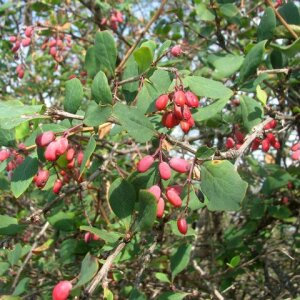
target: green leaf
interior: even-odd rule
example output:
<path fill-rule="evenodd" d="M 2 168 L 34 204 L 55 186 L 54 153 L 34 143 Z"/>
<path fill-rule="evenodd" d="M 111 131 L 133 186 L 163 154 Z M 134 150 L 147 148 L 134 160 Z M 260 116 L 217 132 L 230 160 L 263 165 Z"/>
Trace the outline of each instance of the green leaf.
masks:
<path fill-rule="evenodd" d="M 86 165 L 87 161 L 88 161 L 95 150 L 96 146 L 96 142 L 93 136 L 91 136 L 87 145 L 85 149 L 83 159 L 80 168 L 80 176 L 82 175 L 86 167 Z"/>
<path fill-rule="evenodd" d="M 170 264 L 172 276 L 172 281 L 174 281 L 175 276 L 184 270 L 187 267 L 189 263 L 192 246 L 191 244 L 184 244 L 179 246 L 175 253 L 171 256 L 170 260 Z"/>
<path fill-rule="evenodd" d="M 170 279 L 169 279 L 167 274 L 159 272 L 157 272 L 156 271 L 155 276 L 159 281 L 166 283 L 171 283 Z"/>
<path fill-rule="evenodd" d="M 239 13 L 239 8 L 238 10 L 237 6 L 232 3 L 228 3 L 220 5 L 220 12 L 225 16 L 231 18 L 235 16 Z"/>
<path fill-rule="evenodd" d="M 17 198 L 21 196 L 27 189 L 31 183 L 33 178 L 37 172 L 38 170 L 38 162 L 37 158 L 34 158 L 30 156 L 27 156 L 21 165 L 20 165 L 14 170 L 11 183 L 11 188 L 13 195 Z"/>
<path fill-rule="evenodd" d="M 256 90 L 256 95 L 257 99 L 261 102 L 263 106 L 266 106 L 267 98 L 267 93 L 262 89 L 261 89 L 260 85 L 257 85 Z"/>
<path fill-rule="evenodd" d="M 114 298 L 113 294 L 108 288 L 104 288 L 104 292 L 103 294 L 104 300 L 113 300 Z"/>
<path fill-rule="evenodd" d="M 147 300 L 147 298 L 144 293 L 140 292 L 138 289 L 134 288 L 131 292 L 129 298 L 129 300 Z"/>
<path fill-rule="evenodd" d="M 234 256 L 231 260 L 229 264 L 228 262 L 227 264 L 230 268 L 234 268 L 238 266 L 240 262 L 240 260 L 241 260 L 239 255 L 236 255 L 238 256 Z"/>
<path fill-rule="evenodd" d="M 199 122 L 207 120 L 213 117 L 223 109 L 228 101 L 228 98 L 224 98 L 213 102 L 213 103 L 208 105 L 204 107 L 199 108 L 197 112 L 193 114 L 193 117 L 195 121 L 199 121 Z"/>
<path fill-rule="evenodd" d="M 288 207 L 280 205 L 276 205 L 278 206 L 272 206 L 268 208 L 268 210 L 271 216 L 277 219 L 283 220 L 289 218 L 292 214 L 292 213 Z"/>
<path fill-rule="evenodd" d="M 271 7 L 267 7 L 269 8 L 266 8 L 265 12 L 262 18 L 258 27 L 257 32 L 258 41 L 269 40 L 267 39 L 272 39 L 276 25 L 276 17 L 274 12 L 272 8 Z"/>
<path fill-rule="evenodd" d="M 4 275 L 6 272 L 7 271 L 9 270 L 10 266 L 11 265 L 7 262 L 0 262 L 0 276 Z"/>
<path fill-rule="evenodd" d="M 215 69 L 212 75 L 214 79 L 219 79 L 228 78 L 239 70 L 244 60 L 243 56 L 233 55 L 230 54 L 222 57 L 215 58 L 213 62 L 213 67 L 214 65 Z"/>
<path fill-rule="evenodd" d="M 155 105 L 155 101 L 160 95 L 165 93 L 169 91 L 168 90 L 171 84 L 171 80 L 169 72 L 160 70 L 158 70 L 153 73 L 153 75 L 149 78 L 149 82 L 145 81 L 143 86 L 140 92 L 137 97 L 137 106 L 139 110 L 143 113 L 148 113 L 156 111 Z"/>
<path fill-rule="evenodd" d="M 79 108 L 81 104 L 83 97 L 83 90 L 82 85 L 79 79 L 78 78 L 74 78 L 72 79 L 67 81 L 65 88 L 65 92 L 64 109 L 68 112 L 73 113 L 75 114 Z"/>
<path fill-rule="evenodd" d="M 14 296 L 18 296 L 22 294 L 28 290 L 28 285 L 30 281 L 30 278 L 26 277 L 24 278 L 22 278 L 19 282 L 14 291 L 12 295 Z"/>
<path fill-rule="evenodd" d="M 99 71 L 95 77 L 92 84 L 92 95 L 96 103 L 107 104 L 112 104 L 112 96 L 111 92 L 106 75 L 101 71 Z"/>
<path fill-rule="evenodd" d="M 161 46 L 158 50 L 157 53 L 157 58 L 158 58 L 168 51 L 172 43 L 171 40 L 166 40 Z"/>
<path fill-rule="evenodd" d="M 198 148 L 196 153 L 196 157 L 199 159 L 204 159 L 209 158 L 215 153 L 215 149 L 214 148 L 210 148 L 206 146 L 202 146 Z"/>
<path fill-rule="evenodd" d="M 108 243 L 114 243 L 118 241 L 122 235 L 116 232 L 108 231 L 103 229 L 99 229 L 94 227 L 86 226 L 80 226 L 80 230 L 82 230 L 90 232 L 96 235 L 101 239 Z"/>
<path fill-rule="evenodd" d="M 136 194 L 133 185 L 127 181 L 118 177 L 111 185 L 109 191 L 109 202 L 112 209 L 116 216 L 121 220 L 122 220 L 126 228 L 129 229 L 130 224 L 136 198 Z"/>
<path fill-rule="evenodd" d="M 205 162 L 201 167 L 201 189 L 203 193 L 208 199 L 208 209 L 214 211 L 234 211 L 240 209 L 240 205 L 245 195 L 247 188 L 248 184 L 242 180 L 232 164 L 228 161 L 219 161 L 215 160 L 213 161 Z"/>
<path fill-rule="evenodd" d="M 142 47 L 134 51 L 133 55 L 138 65 L 139 69 L 139 73 L 143 73 L 145 71 L 150 67 L 153 60 L 153 54 L 150 48 L 148 47 Z"/>
<path fill-rule="evenodd" d="M 122 76 L 122 80 L 124 80 L 135 77 L 139 74 L 138 70 L 138 66 L 133 56 L 130 56 L 125 66 L 124 72 L 123 72 Z M 132 82 L 124 84 L 122 87 L 122 89 L 127 91 L 132 94 L 132 98 L 135 97 L 139 86 L 139 84 L 138 80 Z"/>
<path fill-rule="evenodd" d="M 95 103 L 96 102 L 92 102 L 88 105 L 84 118 L 83 123 L 88 126 L 94 126 L 92 127 L 98 126 L 105 123 L 111 115 L 112 113 L 112 107 L 110 106 L 100 106 Z"/>
<path fill-rule="evenodd" d="M 58 230 L 65 231 L 73 231 L 75 228 L 75 214 L 72 212 L 68 212 L 58 211 L 57 213 L 49 217 L 48 218 L 49 223 L 56 229 Z"/>
<path fill-rule="evenodd" d="M 96 75 L 100 68 L 100 64 L 99 66 L 97 59 L 96 61 L 95 46 L 92 46 L 87 49 L 87 50 L 85 58 L 85 68 L 87 71 L 89 76 L 93 78 Z"/>
<path fill-rule="evenodd" d="M 140 190 L 139 193 L 139 205 L 138 210 L 137 225 L 137 229 L 141 231 L 146 231 L 151 229 L 152 228 L 156 218 L 157 205 L 157 201 L 154 195 L 151 193 L 145 190 Z"/>
<path fill-rule="evenodd" d="M 278 11 L 288 24 L 295 25 L 300 25 L 300 16 L 298 7 L 292 2 L 294 1 L 289 1 L 289 2 L 281 6 L 278 10 Z"/>
<path fill-rule="evenodd" d="M 286 56 L 291 57 L 292 57 L 297 54 L 300 50 L 300 38 L 299 38 L 291 44 L 286 46 L 279 45 L 272 43 L 271 42 L 271 47 L 278 50 L 283 52 Z"/>
<path fill-rule="evenodd" d="M 240 105 L 243 121 L 244 127 L 250 132 L 253 127 L 259 123 L 260 123 L 263 117 L 263 109 L 260 103 L 252 98 L 249 97 L 244 95 L 240 97 Z"/>
<path fill-rule="evenodd" d="M 239 82 L 243 82 L 256 72 L 256 70 L 260 64 L 263 58 L 263 56 L 265 52 L 265 45 L 267 41 L 261 41 L 253 47 L 251 49 L 246 56 L 240 70 Z"/>
<path fill-rule="evenodd" d="M 131 136 L 138 142 L 144 143 L 150 140 L 153 136 L 155 132 L 152 124 L 146 116 L 142 113 L 135 107 L 129 107 L 126 105 L 117 102 L 113 109 L 113 113 L 123 127 L 128 133 Z"/>
<path fill-rule="evenodd" d="M 20 232 L 21 232 L 24 227 L 24 225 L 18 225 L 18 222 L 16 218 L 11 217 L 7 215 L 0 215 L 0 235 L 14 235 Z"/>
<path fill-rule="evenodd" d="M 215 15 L 208 9 L 206 4 L 202 3 L 196 5 L 196 12 L 200 19 L 200 20 L 205 21 L 213 21 L 215 19 Z"/>
<path fill-rule="evenodd" d="M 179 292 L 175 292 L 167 291 L 169 292 L 165 292 L 158 296 L 157 300 L 180 300 L 184 299 L 187 295 L 190 295 L 187 293 Z"/>
<path fill-rule="evenodd" d="M 21 258 L 22 252 L 22 247 L 19 243 L 17 244 L 16 244 L 13 250 L 8 251 L 7 259 L 11 266 L 13 266 L 18 263 L 19 259 Z"/>
<path fill-rule="evenodd" d="M 81 268 L 79 276 L 78 281 L 74 287 L 72 288 L 75 289 L 84 285 L 90 281 L 96 274 L 98 270 L 98 262 L 97 258 L 87 253 L 81 264 Z"/>
<path fill-rule="evenodd" d="M 117 52 L 115 42 L 113 38 L 113 37 L 109 31 L 102 31 L 96 33 L 95 42 L 95 52 L 96 58 L 100 63 L 101 67 L 101 71 L 108 72 L 112 75 L 114 72 L 117 56 Z"/>
<path fill-rule="evenodd" d="M 229 99 L 233 94 L 233 92 L 223 84 L 221 82 L 213 80 L 198 76 L 189 76 L 185 78 L 184 82 L 188 85 L 192 92 L 199 96 L 207 97 L 213 99 L 222 99 L 226 98 Z"/>

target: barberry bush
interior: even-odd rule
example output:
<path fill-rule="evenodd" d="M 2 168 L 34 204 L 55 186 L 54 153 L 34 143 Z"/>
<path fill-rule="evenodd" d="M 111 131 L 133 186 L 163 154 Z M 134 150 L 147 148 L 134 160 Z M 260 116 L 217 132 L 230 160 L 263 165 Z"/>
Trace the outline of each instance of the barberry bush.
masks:
<path fill-rule="evenodd" d="M 297 1 L 166 0 L 158 1 L 88 1 L 18 1 L 0 1 L 1 62 L 0 68 L 0 300 L 31 299 L 160 299 L 299 299 L 300 205 L 300 114 L 299 83 L 300 15 Z"/>

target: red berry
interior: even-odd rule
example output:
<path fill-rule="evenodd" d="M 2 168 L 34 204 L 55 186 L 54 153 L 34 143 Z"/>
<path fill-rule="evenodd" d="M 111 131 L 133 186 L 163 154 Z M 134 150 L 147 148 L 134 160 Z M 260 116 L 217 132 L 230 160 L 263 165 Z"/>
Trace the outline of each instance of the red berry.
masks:
<path fill-rule="evenodd" d="M 60 281 L 54 288 L 52 292 L 52 299 L 55 300 L 66 300 L 68 297 L 72 288 L 72 285 L 70 281 Z"/>
<path fill-rule="evenodd" d="M 171 48 L 171 54 L 176 57 L 180 56 L 182 53 L 182 49 L 180 45 L 175 45 L 175 46 Z"/>
<path fill-rule="evenodd" d="M 49 48 L 53 48 L 52 47 L 56 46 L 56 40 L 51 40 L 49 43 Z"/>
<path fill-rule="evenodd" d="M 22 155 L 18 154 L 17 155 L 15 159 L 16 166 L 17 165 L 19 165 L 23 163 L 24 159 L 24 157 Z"/>
<path fill-rule="evenodd" d="M 42 133 L 36 137 L 35 142 L 38 145 L 36 146 L 43 147 L 48 146 L 51 142 L 55 140 L 55 136 L 54 132 L 50 131 L 48 131 L 43 133 Z"/>
<path fill-rule="evenodd" d="M 170 112 L 166 112 L 163 117 L 162 120 L 163 125 L 168 128 L 172 128 L 178 125 L 179 124 L 179 120 L 176 117 L 174 113 Z"/>
<path fill-rule="evenodd" d="M 283 196 L 281 200 L 283 204 L 288 204 L 289 202 L 289 198 L 285 196 L 284 197 Z"/>
<path fill-rule="evenodd" d="M 188 121 L 183 120 L 180 122 L 180 126 L 182 130 L 184 133 L 188 133 L 190 129 L 190 125 Z"/>
<path fill-rule="evenodd" d="M 288 182 L 287 187 L 288 189 L 292 190 L 293 188 L 294 187 L 292 182 Z"/>
<path fill-rule="evenodd" d="M 165 203 L 163 199 L 164 198 L 159 198 L 157 205 L 157 211 L 156 215 L 158 218 L 162 218 L 162 217 L 164 213 Z"/>
<path fill-rule="evenodd" d="M 37 176 L 35 180 L 35 183 L 38 188 L 43 188 L 46 184 L 49 178 L 50 174 L 48 170 L 42 170 L 42 169 L 38 171 Z"/>
<path fill-rule="evenodd" d="M 300 142 L 295 144 L 291 147 L 291 150 L 294 151 L 300 150 Z"/>
<path fill-rule="evenodd" d="M 6 167 L 6 169 L 8 172 L 14 170 L 16 167 L 16 165 L 14 161 L 10 161 L 10 163 L 9 161 Z"/>
<path fill-rule="evenodd" d="M 84 155 L 83 151 L 79 151 L 77 155 L 77 163 L 79 167 L 82 163 Z"/>
<path fill-rule="evenodd" d="M 292 160 L 300 160 L 300 150 L 297 150 L 291 154 L 293 155 L 291 156 Z"/>
<path fill-rule="evenodd" d="M 183 111 L 182 107 L 179 106 L 175 104 L 174 107 L 173 113 L 178 120 L 179 120 L 183 119 Z"/>
<path fill-rule="evenodd" d="M 244 144 L 236 144 L 236 148 L 237 150 Z"/>
<path fill-rule="evenodd" d="M 117 22 L 122 23 L 123 21 L 123 16 L 121 12 L 120 11 L 116 11 L 115 14 L 115 15 Z"/>
<path fill-rule="evenodd" d="M 280 143 L 276 138 L 273 144 L 272 142 L 272 146 L 277 150 L 278 150 L 281 148 L 281 144 Z"/>
<path fill-rule="evenodd" d="M 57 39 L 56 44 L 57 47 L 61 49 L 63 46 L 63 41 L 61 39 Z"/>
<path fill-rule="evenodd" d="M 53 193 L 58 194 L 59 194 L 60 191 L 63 185 L 63 182 L 59 179 L 57 179 L 54 184 L 53 189 Z"/>
<path fill-rule="evenodd" d="M 166 162 L 161 162 L 159 165 L 159 170 L 160 176 L 163 180 L 167 180 L 171 178 L 171 169 L 168 163 Z"/>
<path fill-rule="evenodd" d="M 181 207 L 182 203 L 182 201 L 179 195 L 176 191 L 175 189 L 171 188 L 167 188 L 166 195 L 167 198 L 170 203 L 175 207 Z"/>
<path fill-rule="evenodd" d="M 20 41 L 17 40 L 15 43 L 16 44 L 12 47 L 11 51 L 12 49 L 12 52 L 17 52 L 19 49 L 21 45 Z"/>
<path fill-rule="evenodd" d="M 33 31 L 33 27 L 29 26 L 25 29 L 25 36 L 29 38 L 31 37 Z"/>
<path fill-rule="evenodd" d="M 187 233 L 188 227 L 187 222 L 185 218 L 179 218 L 177 221 L 177 226 L 180 233 L 184 235 Z"/>
<path fill-rule="evenodd" d="M 273 133 L 268 133 L 267 132 L 266 137 L 272 145 L 275 143 L 276 139 Z"/>
<path fill-rule="evenodd" d="M 69 161 L 73 160 L 74 156 L 75 156 L 75 152 L 74 148 L 69 148 L 67 151 L 66 155 L 66 159 Z"/>
<path fill-rule="evenodd" d="M 263 129 L 267 130 L 275 128 L 277 124 L 276 120 L 273 119 L 263 127 L 265 128 Z"/>
<path fill-rule="evenodd" d="M 251 147 L 253 151 L 257 150 L 258 149 L 261 142 L 262 141 L 258 138 L 255 138 L 253 142 L 252 141 L 252 146 Z"/>
<path fill-rule="evenodd" d="M 73 169 L 75 165 L 75 158 L 72 159 L 72 160 L 68 162 L 67 167 L 69 169 Z"/>
<path fill-rule="evenodd" d="M 22 46 L 25 47 L 29 46 L 31 42 L 31 38 L 24 38 L 26 39 L 22 39 Z"/>
<path fill-rule="evenodd" d="M 270 143 L 268 139 L 264 139 L 262 142 L 262 149 L 264 152 L 268 152 L 270 147 Z"/>
<path fill-rule="evenodd" d="M 148 155 L 144 157 L 138 162 L 137 166 L 137 170 L 142 173 L 147 171 L 152 165 L 154 162 L 154 158 L 152 156 Z"/>
<path fill-rule="evenodd" d="M 4 150 L 0 150 L 0 162 L 2 162 L 6 160 L 6 159 L 10 157 L 10 151 L 6 149 L 2 149 Z"/>
<path fill-rule="evenodd" d="M 58 146 L 56 142 L 57 141 L 54 141 L 52 142 L 47 146 L 45 151 L 44 154 L 45 159 L 49 161 L 55 161 L 57 159 L 57 155 L 56 150 L 57 152 L 57 146 Z"/>
<path fill-rule="evenodd" d="M 148 189 L 149 192 L 153 194 L 156 198 L 158 201 L 161 196 L 161 190 L 159 186 L 157 185 L 155 185 L 151 187 Z"/>
<path fill-rule="evenodd" d="M 11 36 L 10 35 L 9 40 L 11 43 L 15 43 L 17 41 L 17 37 L 15 36 Z"/>
<path fill-rule="evenodd" d="M 156 109 L 160 111 L 160 110 L 164 110 L 166 107 L 168 103 L 169 99 L 169 98 L 167 94 L 162 94 L 164 95 L 159 96 L 156 101 L 155 103 Z"/>
<path fill-rule="evenodd" d="M 54 57 L 57 53 L 56 47 L 51 47 L 49 51 L 49 54 Z"/>
<path fill-rule="evenodd" d="M 178 185 L 173 185 L 171 186 L 170 186 L 166 189 L 170 190 L 171 189 L 174 190 L 179 196 L 182 192 L 182 186 Z"/>
<path fill-rule="evenodd" d="M 244 141 L 244 137 L 243 132 L 242 134 L 239 130 L 235 130 L 234 134 L 236 139 L 237 139 L 238 142 L 242 144 Z"/>
<path fill-rule="evenodd" d="M 228 139 L 227 137 L 226 144 L 225 145 L 227 149 L 230 149 L 234 147 L 235 145 L 235 140 L 234 142 L 233 138 L 229 137 Z"/>
<path fill-rule="evenodd" d="M 185 93 L 186 99 L 186 103 L 189 107 L 196 108 L 199 106 L 199 101 L 197 96 L 193 93 L 189 91 L 188 91 L 186 92 Z"/>
<path fill-rule="evenodd" d="M 183 119 L 187 120 L 191 118 L 191 113 L 189 107 L 186 105 L 184 105 L 183 110 Z"/>
<path fill-rule="evenodd" d="M 68 147 L 68 139 L 64 137 L 60 137 L 62 138 L 56 140 L 55 142 L 57 143 L 56 153 L 57 155 L 61 155 L 65 153 L 67 151 Z"/>
<path fill-rule="evenodd" d="M 170 167 L 174 170 L 180 173 L 184 173 L 188 172 L 190 168 L 190 164 L 186 160 L 181 158 L 175 158 L 177 157 L 173 158 L 169 161 L 169 163 Z"/>
<path fill-rule="evenodd" d="M 180 106 L 184 106 L 186 103 L 186 97 L 184 92 L 180 90 L 178 91 L 176 91 L 174 95 L 174 100 L 176 105 Z"/>
<path fill-rule="evenodd" d="M 186 121 L 189 123 L 190 127 L 190 130 L 195 124 L 193 117 L 192 116 Z"/>

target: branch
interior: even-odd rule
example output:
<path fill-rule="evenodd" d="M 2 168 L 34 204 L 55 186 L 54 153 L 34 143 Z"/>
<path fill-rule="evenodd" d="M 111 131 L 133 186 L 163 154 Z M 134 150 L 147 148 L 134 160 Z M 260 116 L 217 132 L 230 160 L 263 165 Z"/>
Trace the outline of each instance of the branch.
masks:
<path fill-rule="evenodd" d="M 136 41 L 127 52 L 125 56 L 119 65 L 116 70 L 116 73 L 119 73 L 122 69 L 129 58 L 130 56 L 138 45 L 141 40 L 145 34 L 149 29 L 151 26 L 158 18 L 161 14 L 165 5 L 166 4 L 168 0 L 162 0 L 162 2 L 159 8 L 149 21 L 141 32 Z"/>
<path fill-rule="evenodd" d="M 49 222 L 46 222 L 38 234 L 36 235 L 35 240 L 23 263 L 19 269 L 15 278 L 13 282 L 12 287 L 13 292 L 15 292 L 15 289 L 19 280 L 20 276 L 26 265 L 29 261 L 33 254 L 33 250 L 37 247 L 39 239 L 43 236 L 49 225 Z"/>

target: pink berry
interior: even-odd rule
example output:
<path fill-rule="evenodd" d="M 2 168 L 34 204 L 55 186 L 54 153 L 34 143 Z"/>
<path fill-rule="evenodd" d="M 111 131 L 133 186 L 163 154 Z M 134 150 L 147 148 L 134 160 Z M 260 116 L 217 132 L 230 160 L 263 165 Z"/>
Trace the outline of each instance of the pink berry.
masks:
<path fill-rule="evenodd" d="M 123 16 L 121 12 L 120 11 L 116 11 L 115 14 L 117 22 L 122 23 L 123 21 Z"/>
<path fill-rule="evenodd" d="M 293 155 L 291 156 L 292 160 L 300 160 L 300 150 L 297 150 L 291 154 Z"/>
<path fill-rule="evenodd" d="M 6 149 L 2 149 L 4 150 L 0 150 L 0 162 L 2 162 L 6 160 L 6 159 L 10 157 L 10 151 Z"/>
<path fill-rule="evenodd" d="M 189 107 L 186 105 L 184 105 L 183 110 L 183 119 L 187 120 L 191 118 L 191 113 Z"/>
<path fill-rule="evenodd" d="M 184 235 L 187 233 L 188 227 L 187 222 L 185 218 L 179 218 L 177 221 L 177 226 L 180 233 Z"/>
<path fill-rule="evenodd" d="M 57 141 L 54 141 L 52 142 L 47 146 L 45 151 L 44 154 L 45 159 L 49 161 L 55 161 L 58 157 L 57 153 L 56 155 L 57 147 L 58 146 L 56 142 Z"/>
<path fill-rule="evenodd" d="M 175 114 L 171 112 L 166 112 L 163 116 L 162 120 L 162 124 L 166 127 L 168 128 L 172 128 L 178 125 L 179 123 L 178 117 L 177 119 L 175 115 Z"/>
<path fill-rule="evenodd" d="M 235 145 L 235 140 L 234 142 L 233 138 L 229 137 L 228 139 L 227 137 L 226 144 L 225 145 L 227 149 L 232 149 Z"/>
<path fill-rule="evenodd" d="M 35 180 L 35 183 L 38 188 L 43 188 L 46 184 L 49 178 L 50 174 L 48 170 L 44 170 L 42 169 L 38 171 L 37 176 Z"/>
<path fill-rule="evenodd" d="M 273 145 L 273 144 L 276 140 L 276 139 L 273 133 L 268 133 L 267 132 L 266 137 L 272 145 Z"/>
<path fill-rule="evenodd" d="M 69 161 L 73 160 L 74 156 L 75 156 L 75 152 L 74 148 L 69 148 L 67 151 L 66 155 L 66 159 Z"/>
<path fill-rule="evenodd" d="M 156 109 L 160 111 L 160 110 L 164 110 L 166 107 L 168 103 L 169 99 L 169 98 L 167 94 L 162 94 L 164 95 L 159 96 L 156 101 L 155 103 Z"/>
<path fill-rule="evenodd" d="M 289 198 L 285 196 L 284 197 L 283 196 L 281 200 L 283 204 L 287 205 L 289 202 Z"/>
<path fill-rule="evenodd" d="M 21 79 L 24 77 L 25 73 L 26 72 L 22 69 L 20 69 L 18 73 L 17 71 L 18 78 Z"/>
<path fill-rule="evenodd" d="M 170 189 L 174 190 L 179 196 L 182 192 L 182 188 L 183 190 L 182 186 L 178 185 L 171 185 L 173 186 L 170 186 L 166 189 L 168 190 L 172 190 Z"/>
<path fill-rule="evenodd" d="M 190 130 L 195 124 L 193 117 L 192 116 L 187 120 L 188 124 L 189 122 Z"/>
<path fill-rule="evenodd" d="M 173 158 L 169 161 L 169 163 L 170 167 L 177 172 L 181 173 L 185 173 L 189 171 L 190 167 L 190 165 L 187 160 L 180 158 L 175 158 L 177 157 Z"/>
<path fill-rule="evenodd" d="M 280 142 L 276 139 L 275 140 L 272 144 L 273 147 L 277 150 L 278 150 L 282 147 L 281 146 Z"/>
<path fill-rule="evenodd" d="M 264 139 L 262 142 L 262 149 L 264 152 L 268 152 L 270 147 L 270 141 L 268 139 Z"/>
<path fill-rule="evenodd" d="M 294 151 L 300 150 L 300 142 L 295 144 L 291 147 L 291 150 Z"/>
<path fill-rule="evenodd" d="M 73 169 L 75 165 L 75 158 L 72 159 L 72 160 L 68 162 L 67 167 L 69 169 Z"/>
<path fill-rule="evenodd" d="M 10 161 L 10 163 L 9 161 L 6 167 L 6 169 L 8 172 L 14 170 L 16 167 L 16 163 L 14 161 Z"/>
<path fill-rule="evenodd" d="M 178 91 L 176 91 L 174 95 L 174 101 L 176 105 L 181 106 L 183 107 L 186 103 L 186 97 L 184 92 L 180 90 Z"/>
<path fill-rule="evenodd" d="M 174 107 L 173 113 L 176 117 L 178 120 L 184 119 L 183 118 L 183 109 L 182 107 L 175 104 Z"/>
<path fill-rule="evenodd" d="M 55 47 L 56 45 L 56 40 L 51 40 L 49 43 L 49 48 Z"/>
<path fill-rule="evenodd" d="M 64 137 L 60 137 L 62 138 L 56 140 L 55 142 L 57 143 L 56 153 L 57 155 L 61 155 L 65 153 L 67 151 L 68 147 L 68 139 Z"/>
<path fill-rule="evenodd" d="M 180 121 L 180 126 L 182 130 L 184 133 L 188 133 L 190 129 L 190 125 L 188 121 L 184 120 Z"/>
<path fill-rule="evenodd" d="M 148 155 L 144 157 L 138 162 L 137 166 L 137 170 L 142 173 L 147 171 L 152 165 L 154 162 L 154 158 L 152 156 Z"/>
<path fill-rule="evenodd" d="M 11 36 L 10 35 L 9 40 L 11 43 L 15 43 L 17 41 L 17 37 L 15 36 Z"/>
<path fill-rule="evenodd" d="M 182 203 L 182 201 L 179 195 L 176 191 L 177 190 L 175 190 L 171 188 L 167 188 L 166 195 L 167 198 L 170 203 L 175 207 L 181 207 Z"/>
<path fill-rule="evenodd" d="M 37 145 L 37 146 L 42 147 L 48 146 L 51 142 L 55 140 L 55 136 L 54 132 L 50 131 L 45 131 L 47 132 L 42 133 L 36 137 L 35 141 Z"/>
<path fill-rule="evenodd" d="M 235 130 L 234 134 L 236 139 L 237 139 L 237 140 L 241 145 L 244 141 L 244 134 L 239 131 L 240 130 Z"/>
<path fill-rule="evenodd" d="M 164 198 L 159 198 L 157 205 L 157 211 L 156 215 L 158 218 L 162 218 L 162 217 L 164 213 L 165 203 L 163 199 Z"/>
<path fill-rule="evenodd" d="M 56 47 L 51 47 L 49 51 L 49 54 L 54 57 L 56 56 L 57 52 Z"/>
<path fill-rule="evenodd" d="M 11 50 L 13 51 L 11 52 L 15 52 L 14 53 L 18 51 L 21 45 L 20 41 L 17 40 Z"/>
<path fill-rule="evenodd" d="M 161 190 L 159 186 L 158 185 L 154 185 L 148 189 L 149 192 L 153 194 L 156 198 L 158 201 L 161 196 Z"/>
<path fill-rule="evenodd" d="M 175 45 L 175 46 L 171 48 L 171 54 L 176 57 L 180 56 L 182 53 L 182 49 L 180 45 Z"/>
<path fill-rule="evenodd" d="M 68 297 L 72 288 L 72 285 L 70 281 L 60 281 L 54 288 L 52 292 L 52 299 L 55 300 L 66 300 Z"/>
<path fill-rule="evenodd" d="M 79 167 L 82 163 L 84 155 L 84 152 L 83 151 L 79 151 L 77 155 L 77 163 Z"/>
<path fill-rule="evenodd" d="M 199 100 L 197 96 L 193 93 L 190 91 L 186 91 L 188 92 L 185 92 L 186 99 L 186 103 L 189 107 L 196 108 L 199 106 Z"/>
<path fill-rule="evenodd" d="M 167 180 L 171 178 L 171 169 L 168 163 L 164 162 L 161 162 L 159 165 L 159 170 L 160 176 L 163 180 Z"/>
<path fill-rule="evenodd" d="M 33 31 L 33 27 L 29 26 L 25 29 L 25 36 L 29 38 L 31 37 Z"/>
<path fill-rule="evenodd" d="M 31 38 L 24 38 L 26 39 L 22 39 L 22 46 L 25 47 L 29 46 L 31 42 Z"/>
<path fill-rule="evenodd" d="M 59 194 L 60 191 L 63 185 L 63 182 L 59 179 L 57 179 L 54 184 L 53 189 L 53 193 L 58 194 Z"/>

